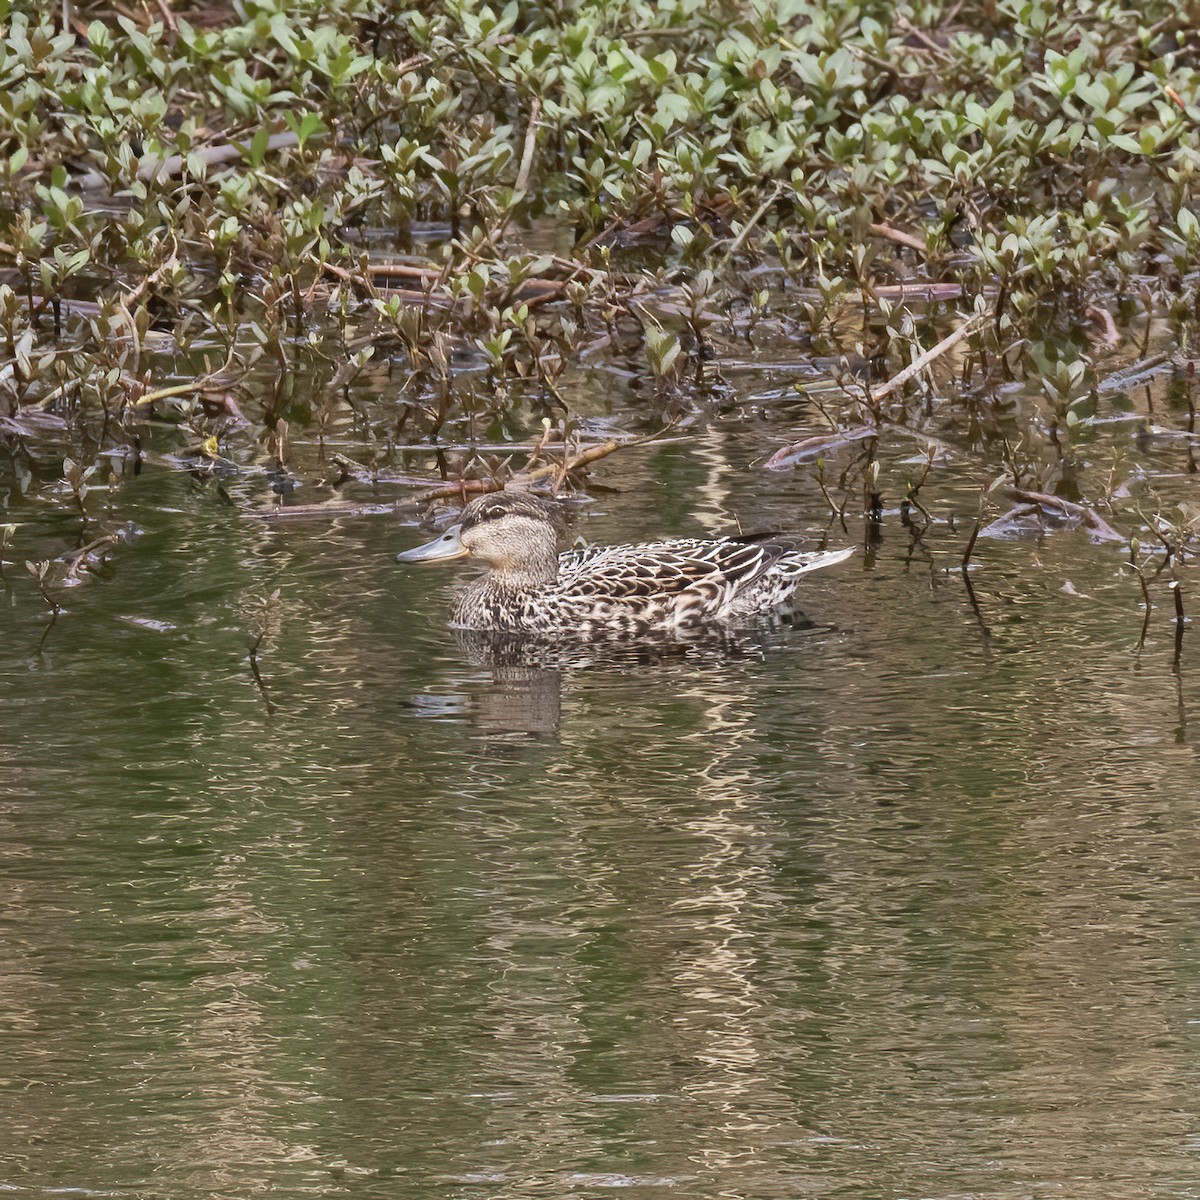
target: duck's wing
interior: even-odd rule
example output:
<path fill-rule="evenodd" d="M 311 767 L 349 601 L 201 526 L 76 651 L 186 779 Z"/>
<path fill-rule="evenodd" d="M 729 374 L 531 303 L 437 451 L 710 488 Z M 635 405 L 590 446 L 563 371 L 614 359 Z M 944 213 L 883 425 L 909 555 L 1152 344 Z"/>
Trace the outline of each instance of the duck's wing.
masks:
<path fill-rule="evenodd" d="M 609 601 L 664 598 L 699 589 L 715 600 L 750 581 L 782 557 L 786 550 L 780 544 L 746 539 L 701 540 L 677 539 L 670 541 L 571 551 L 560 557 L 560 587 L 571 594 Z"/>
<path fill-rule="evenodd" d="M 607 551 L 610 547 L 585 545 L 582 542 L 559 554 L 559 574 L 563 575 L 572 573 L 585 564 Z"/>

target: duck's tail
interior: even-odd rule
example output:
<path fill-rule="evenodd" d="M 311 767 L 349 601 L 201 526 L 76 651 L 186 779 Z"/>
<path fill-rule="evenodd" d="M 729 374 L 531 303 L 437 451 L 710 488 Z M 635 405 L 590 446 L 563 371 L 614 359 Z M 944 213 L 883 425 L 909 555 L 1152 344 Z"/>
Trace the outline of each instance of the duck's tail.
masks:
<path fill-rule="evenodd" d="M 781 562 L 781 566 L 785 564 L 788 575 L 794 578 L 811 571 L 831 566 L 846 560 L 855 553 L 855 546 L 839 550 L 819 552 L 807 552 L 797 551 L 790 554 Z"/>

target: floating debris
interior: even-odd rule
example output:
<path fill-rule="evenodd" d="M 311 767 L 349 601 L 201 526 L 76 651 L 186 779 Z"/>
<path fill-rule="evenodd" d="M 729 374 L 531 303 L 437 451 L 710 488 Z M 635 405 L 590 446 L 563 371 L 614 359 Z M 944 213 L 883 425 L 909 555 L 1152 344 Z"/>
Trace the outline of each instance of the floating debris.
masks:
<path fill-rule="evenodd" d="M 782 470 L 829 455 L 865 439 L 878 436 L 878 429 L 863 426 L 807 438 L 776 451 L 763 465 L 769 470 Z"/>
<path fill-rule="evenodd" d="M 1005 538 L 1044 533 L 1057 528 L 1084 528 L 1094 542 L 1126 543 L 1128 538 L 1116 530 L 1093 509 L 1085 505 L 1051 495 L 1013 488 L 1008 490 L 1009 496 L 1020 502 L 1010 511 L 980 530 L 981 537 Z"/>

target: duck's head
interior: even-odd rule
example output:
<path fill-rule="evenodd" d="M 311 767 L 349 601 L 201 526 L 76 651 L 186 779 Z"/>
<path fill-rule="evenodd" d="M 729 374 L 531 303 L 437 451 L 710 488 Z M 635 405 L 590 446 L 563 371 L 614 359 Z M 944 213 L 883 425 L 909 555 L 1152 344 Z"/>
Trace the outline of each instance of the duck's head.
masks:
<path fill-rule="evenodd" d="M 539 582 L 553 579 L 557 573 L 557 547 L 562 524 L 559 508 L 554 501 L 520 492 L 496 492 L 477 497 L 463 509 L 459 521 L 432 541 L 397 555 L 396 561 L 406 563 L 430 563 L 450 561 L 468 556 L 477 559 L 504 576 L 518 577 Z"/>

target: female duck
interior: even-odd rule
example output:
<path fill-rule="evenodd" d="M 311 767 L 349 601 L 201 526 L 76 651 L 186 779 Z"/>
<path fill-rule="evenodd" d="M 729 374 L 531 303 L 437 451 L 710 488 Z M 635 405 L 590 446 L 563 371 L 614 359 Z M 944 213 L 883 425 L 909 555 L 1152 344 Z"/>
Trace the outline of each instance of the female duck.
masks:
<path fill-rule="evenodd" d="M 692 629 L 702 625 L 790 612 L 792 594 L 800 574 L 845 560 L 854 551 L 804 552 L 775 534 L 710 540 L 678 539 L 634 545 L 573 549 L 559 555 L 560 519 L 556 503 L 526 493 L 500 492 L 480 496 L 463 508 L 460 521 L 430 543 L 399 554 L 396 561 L 407 563 L 441 562 L 471 556 L 490 569 L 458 595 L 451 623 L 460 628 L 516 632 L 635 636 Z"/>

